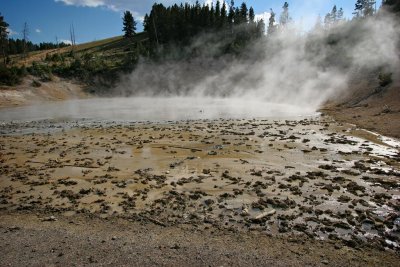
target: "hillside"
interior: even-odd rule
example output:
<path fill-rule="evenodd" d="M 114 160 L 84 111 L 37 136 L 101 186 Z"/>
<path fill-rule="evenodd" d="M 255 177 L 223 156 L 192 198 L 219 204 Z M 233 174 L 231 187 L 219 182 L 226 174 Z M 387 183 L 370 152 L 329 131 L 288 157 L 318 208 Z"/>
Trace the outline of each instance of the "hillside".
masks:
<path fill-rule="evenodd" d="M 385 86 L 381 86 L 377 72 L 372 71 L 363 75 L 355 75 L 349 83 L 347 90 L 341 97 L 334 96 L 322 107 L 321 111 L 332 116 L 339 121 L 355 124 L 360 127 L 386 135 L 400 138 L 400 83 L 398 75 L 393 77 L 393 81 Z"/>
<path fill-rule="evenodd" d="M 38 82 L 42 83 L 52 81 L 55 76 L 62 78 L 74 80 L 86 85 L 98 88 L 99 89 L 112 87 L 119 77 L 118 73 L 130 72 L 138 62 L 140 56 L 146 56 L 145 42 L 148 40 L 146 33 L 139 33 L 130 38 L 124 38 L 120 36 L 115 37 L 63 48 L 31 52 L 27 56 L 15 55 L 11 57 L 11 63 L 6 67 L 0 64 L 0 86 L 19 86 L 27 75 L 31 75 L 37 78 Z"/>
<path fill-rule="evenodd" d="M 148 39 L 147 34 L 142 32 L 137 34 L 132 39 L 126 39 L 121 36 L 118 36 L 77 45 L 73 47 L 71 46 L 58 49 L 54 49 L 39 51 L 35 51 L 28 54 L 26 58 L 24 58 L 20 55 L 14 55 L 10 57 L 14 66 L 24 66 L 28 67 L 32 65 L 33 62 L 37 62 L 46 63 L 46 61 L 52 63 L 49 58 L 55 55 L 61 55 L 68 58 L 73 51 L 75 57 L 80 58 L 87 54 L 90 54 L 98 59 L 113 59 L 109 64 L 115 64 L 136 50 L 138 43 L 144 42 Z"/>
<path fill-rule="evenodd" d="M 104 84 L 113 82 L 118 76 L 113 74 L 121 72 L 128 71 L 133 67 L 141 52 L 142 43 L 147 41 L 147 35 L 144 33 L 138 33 L 133 38 L 127 39 L 119 36 L 63 48 L 31 52 L 25 58 L 20 55 L 11 56 L 12 67 L 0 70 L 2 80 L 9 81 L 0 86 L 0 107 L 6 107 L 29 104 L 40 101 L 51 101 L 87 97 L 93 87 L 110 86 Z"/>

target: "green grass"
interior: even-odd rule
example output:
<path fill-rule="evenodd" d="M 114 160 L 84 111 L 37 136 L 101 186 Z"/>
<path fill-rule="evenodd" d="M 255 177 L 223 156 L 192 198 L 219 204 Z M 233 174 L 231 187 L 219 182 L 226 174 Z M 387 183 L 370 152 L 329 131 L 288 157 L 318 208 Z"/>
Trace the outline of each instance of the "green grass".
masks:
<path fill-rule="evenodd" d="M 148 40 L 147 33 L 142 32 L 137 34 L 131 38 L 127 39 L 122 36 L 118 36 L 77 45 L 73 47 L 66 47 L 58 49 L 53 49 L 41 51 L 36 51 L 29 53 L 25 58 L 21 55 L 16 55 L 12 57 L 12 62 L 13 68 L 26 68 L 30 74 L 42 79 L 50 77 L 54 74 L 64 77 L 74 78 L 79 79 L 90 84 L 94 83 L 98 77 L 108 77 L 104 80 L 112 81 L 118 77 L 118 73 L 132 71 L 137 63 L 140 56 L 146 56 L 148 53 L 146 41 Z M 17 83 L 21 80 L 16 78 L 16 73 L 8 71 L 4 79 L 4 84 L 13 84 Z M 11 68 L 10 64 L 6 69 Z M 17 76 L 19 77 L 23 74 Z"/>
<path fill-rule="evenodd" d="M 148 40 L 147 33 L 142 32 L 137 34 L 133 37 L 129 39 L 124 38 L 123 36 L 119 36 L 91 42 L 77 45 L 74 48 L 76 53 L 87 53 L 106 52 L 113 53 L 123 51 L 127 48 L 131 47 L 136 44 Z M 72 48 L 67 48 L 70 49 Z"/>

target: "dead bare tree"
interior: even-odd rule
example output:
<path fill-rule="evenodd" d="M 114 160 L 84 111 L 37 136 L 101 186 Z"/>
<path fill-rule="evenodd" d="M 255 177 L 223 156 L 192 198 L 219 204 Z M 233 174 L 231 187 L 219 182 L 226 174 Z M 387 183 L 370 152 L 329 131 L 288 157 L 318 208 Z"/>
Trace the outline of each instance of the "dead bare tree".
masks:
<path fill-rule="evenodd" d="M 29 33 L 29 28 L 27 22 L 25 22 L 24 25 L 22 33 L 23 37 L 23 58 L 26 58 L 27 56 L 28 49 Z"/>
<path fill-rule="evenodd" d="M 76 44 L 75 35 L 74 26 L 72 23 L 70 26 L 70 36 L 71 44 L 72 48 L 71 46 L 72 51 L 74 51 L 74 48 Z"/>

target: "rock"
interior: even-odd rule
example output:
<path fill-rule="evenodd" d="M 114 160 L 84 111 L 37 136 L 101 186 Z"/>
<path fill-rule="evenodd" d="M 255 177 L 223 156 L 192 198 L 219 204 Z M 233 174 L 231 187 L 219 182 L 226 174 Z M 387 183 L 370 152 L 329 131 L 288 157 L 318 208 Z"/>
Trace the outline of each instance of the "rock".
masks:
<path fill-rule="evenodd" d="M 211 170 L 210 172 L 210 169 L 203 169 L 202 173 L 203 171 L 203 174 L 210 174 Z"/>
<path fill-rule="evenodd" d="M 249 214 L 249 212 L 247 208 L 244 208 L 240 214 L 242 216 L 248 216 Z"/>
<path fill-rule="evenodd" d="M 117 238 L 118 237 L 114 236 L 110 239 L 112 240 L 116 240 Z"/>
<path fill-rule="evenodd" d="M 342 245 L 338 243 L 337 243 L 334 245 L 335 249 L 341 249 L 342 247 Z"/>
<path fill-rule="evenodd" d="M 180 246 L 177 244 L 173 244 L 175 245 L 170 248 L 172 249 L 180 249 Z"/>
<path fill-rule="evenodd" d="M 265 217 L 270 216 L 271 216 L 277 212 L 275 211 L 277 210 L 273 209 L 262 213 L 258 215 L 253 219 L 258 220 L 259 220 Z"/>
<path fill-rule="evenodd" d="M 57 221 L 57 218 L 54 216 L 49 216 L 51 217 L 47 217 L 42 220 L 43 221 Z"/>
<path fill-rule="evenodd" d="M 322 260 L 321 263 L 327 265 L 329 264 L 329 261 L 327 260 Z"/>
<path fill-rule="evenodd" d="M 8 230 L 11 231 L 16 231 L 22 229 L 20 227 L 16 226 L 11 226 L 13 227 L 9 227 Z"/>
<path fill-rule="evenodd" d="M 215 203 L 215 201 L 211 199 L 207 199 L 206 201 L 205 199 L 205 203 L 208 207 L 209 206 Z"/>

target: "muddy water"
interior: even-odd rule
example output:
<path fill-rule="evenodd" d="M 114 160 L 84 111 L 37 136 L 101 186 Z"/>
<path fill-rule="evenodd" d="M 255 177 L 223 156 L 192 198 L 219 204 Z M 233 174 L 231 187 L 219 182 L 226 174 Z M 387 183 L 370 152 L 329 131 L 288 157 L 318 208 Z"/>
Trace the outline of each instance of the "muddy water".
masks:
<path fill-rule="evenodd" d="M 104 117 L 96 123 L 79 120 L 71 127 L 59 126 L 64 130 L 49 133 L 15 134 L 15 128 L 46 128 L 52 122 L 4 123 L 1 127 L 0 208 L 11 210 L 39 210 L 54 214 L 61 213 L 70 214 L 75 212 L 92 213 L 102 217 L 119 216 L 166 225 L 188 223 L 203 227 L 221 227 L 236 230 L 255 230 L 274 235 L 286 235 L 295 234 L 322 239 L 341 240 L 352 247 L 367 243 L 397 249 L 399 243 L 400 197 L 399 184 L 400 170 L 398 141 L 379 136 L 347 125 L 339 125 L 328 118 L 312 117 L 294 119 L 203 119 L 207 112 L 194 104 L 175 118 L 183 119 L 194 118 L 198 120 L 167 122 L 111 123 Z M 226 110 L 215 108 L 212 114 L 219 118 Z M 169 115 L 161 120 L 169 120 L 173 118 Z"/>
<path fill-rule="evenodd" d="M 0 117 L 0 121 L 7 122 L 12 121 L 67 120 L 85 119 L 90 120 L 125 121 L 172 121 L 192 119 L 240 118 L 284 117 L 315 114 L 313 110 L 306 107 L 298 107 L 290 105 L 269 103 L 255 99 L 194 98 L 187 97 L 155 98 L 135 97 L 137 98 L 97 98 L 46 103 L 30 106 L 1 109 Z"/>

